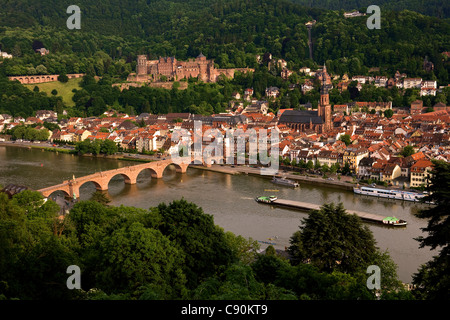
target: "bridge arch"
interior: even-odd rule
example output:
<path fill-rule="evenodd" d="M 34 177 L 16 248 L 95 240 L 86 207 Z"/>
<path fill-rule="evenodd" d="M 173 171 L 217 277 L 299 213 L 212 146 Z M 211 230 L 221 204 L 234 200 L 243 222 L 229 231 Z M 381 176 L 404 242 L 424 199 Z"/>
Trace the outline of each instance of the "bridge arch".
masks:
<path fill-rule="evenodd" d="M 96 190 L 99 191 L 103 191 L 108 190 L 108 184 L 104 185 L 106 184 L 102 181 L 98 181 L 95 179 L 89 179 L 85 181 L 79 183 L 77 188 L 74 186 L 75 187 L 73 188 L 79 189 L 75 191 L 79 198 L 80 194 L 80 192 L 83 187 L 90 184 L 91 183 L 94 185 Z"/>
<path fill-rule="evenodd" d="M 136 179 L 142 174 L 140 173 L 149 172 L 152 178 L 158 178 L 158 172 L 154 169 L 151 167 L 149 167 L 145 168 L 145 167 L 141 169 L 137 172 Z"/>
<path fill-rule="evenodd" d="M 184 165 L 173 162 L 169 163 L 168 163 L 162 168 L 162 172 L 168 168 L 168 167 L 173 165 L 176 169 L 176 172 L 183 173 L 185 173 L 187 169 L 187 165 Z"/>
<path fill-rule="evenodd" d="M 67 191 L 62 189 L 58 189 L 53 191 L 49 194 L 46 196 L 44 194 L 44 197 L 54 200 L 59 192 L 60 195 L 61 194 L 63 194 L 65 198 L 69 198 L 73 195 L 70 195 Z"/>
<path fill-rule="evenodd" d="M 122 177 L 123 177 L 125 184 L 132 184 L 136 183 L 135 178 L 130 175 L 129 175 L 126 173 L 115 173 L 117 174 L 113 174 L 109 177 L 108 182 L 107 184 L 109 185 L 114 178 L 119 176 Z"/>

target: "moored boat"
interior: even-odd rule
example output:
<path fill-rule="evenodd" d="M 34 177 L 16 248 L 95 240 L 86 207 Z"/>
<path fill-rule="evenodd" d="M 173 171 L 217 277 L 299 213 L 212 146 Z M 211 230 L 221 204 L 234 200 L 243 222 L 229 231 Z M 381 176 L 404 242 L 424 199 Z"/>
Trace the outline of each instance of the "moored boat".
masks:
<path fill-rule="evenodd" d="M 368 187 L 354 187 L 353 190 L 355 194 L 367 195 L 372 196 L 391 199 L 419 202 L 426 194 L 421 193 L 399 190 L 394 190 L 378 188 Z"/>
<path fill-rule="evenodd" d="M 273 177 L 272 182 L 276 184 L 284 185 L 292 187 L 299 187 L 299 183 L 296 182 L 292 180 L 288 179 L 284 177 L 279 178 L 277 177 Z"/>

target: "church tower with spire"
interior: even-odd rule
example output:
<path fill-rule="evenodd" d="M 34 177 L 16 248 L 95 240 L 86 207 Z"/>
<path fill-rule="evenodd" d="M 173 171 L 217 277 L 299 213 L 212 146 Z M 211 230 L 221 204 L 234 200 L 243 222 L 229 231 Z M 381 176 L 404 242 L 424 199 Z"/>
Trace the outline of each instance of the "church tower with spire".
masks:
<path fill-rule="evenodd" d="M 331 114 L 331 106 L 329 102 L 329 91 L 330 87 L 327 80 L 328 76 L 325 64 L 324 65 L 321 79 L 320 100 L 318 110 L 318 116 L 322 117 L 323 123 L 323 128 L 322 132 L 328 131 L 332 129 Z"/>

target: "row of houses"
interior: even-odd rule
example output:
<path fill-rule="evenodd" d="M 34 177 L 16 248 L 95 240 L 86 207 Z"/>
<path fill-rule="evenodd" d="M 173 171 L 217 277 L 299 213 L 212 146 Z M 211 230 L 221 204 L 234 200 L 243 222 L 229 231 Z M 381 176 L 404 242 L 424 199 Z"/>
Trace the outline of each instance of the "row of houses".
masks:
<path fill-rule="evenodd" d="M 408 89 L 413 88 L 420 89 L 420 96 L 432 95 L 435 96 L 438 90 L 437 85 L 437 81 L 431 80 L 424 80 L 421 78 L 404 78 L 400 76 L 399 77 L 389 78 L 385 76 L 361 76 L 357 75 L 352 77 L 351 81 L 357 81 L 358 83 L 357 87 L 360 91 L 363 84 L 372 84 L 377 87 L 389 88 L 396 87 L 403 89 Z"/>
<path fill-rule="evenodd" d="M 399 110 L 390 118 L 383 117 L 382 114 L 371 114 L 366 111 L 372 109 L 379 111 L 392 108 L 392 104 L 378 103 L 358 103 L 343 106 L 341 111 L 338 106 L 334 106 L 333 127 L 325 132 L 320 133 L 307 129 L 303 130 L 293 129 L 279 122 L 283 110 L 275 114 L 267 111 L 267 102 L 252 100 L 250 104 L 238 111 L 208 116 L 196 115 L 189 113 L 174 113 L 155 115 L 144 113 L 138 116 L 131 116 L 112 111 L 106 112 L 100 117 L 91 117 L 87 118 L 75 117 L 59 121 L 55 112 L 44 110 L 37 112 L 35 117 L 24 119 L 25 123 L 41 123 L 45 121 L 58 123 L 60 130 L 55 130 L 51 135 L 50 141 L 60 140 L 70 142 L 76 142 L 86 140 L 108 139 L 116 143 L 126 150 L 134 149 L 139 152 L 150 151 L 178 152 L 181 143 L 171 138 L 175 129 L 185 129 L 193 135 L 196 121 L 201 121 L 203 133 L 210 129 L 218 129 L 224 136 L 227 129 L 277 130 L 280 134 L 280 156 L 306 162 L 310 160 L 330 167 L 337 162 L 342 167 L 347 163 L 354 174 L 362 178 L 375 179 L 392 183 L 402 181 L 414 186 L 424 183 L 430 168 L 431 159 L 450 160 L 450 133 L 448 127 L 450 116 L 447 108 L 427 113 L 414 114 Z M 0 115 L 0 123 L 8 128 L 21 124 L 16 119 L 6 115 Z M 405 146 L 414 146 L 415 154 L 409 158 L 398 156 Z M 342 112 L 349 108 L 359 107 L 360 111 L 350 114 Z M 340 141 L 343 136 L 349 136 L 349 141 Z M 205 146 L 215 139 L 211 137 L 210 142 L 205 142 Z"/>
<path fill-rule="evenodd" d="M 301 147 L 284 148 L 282 152 L 292 161 L 294 160 L 298 163 L 302 161 L 306 163 L 310 161 L 315 164 L 329 167 L 338 164 L 341 169 L 347 162 L 350 169 L 359 179 L 382 181 L 392 185 L 401 183 L 413 187 L 418 187 L 426 184 L 431 176 L 431 172 L 433 165 L 430 158 L 426 156 L 423 152 L 419 152 L 407 157 L 402 157 L 397 154 L 393 155 L 385 148 L 377 148 L 372 146 L 368 148 L 359 145 L 346 147 L 339 142 L 330 148 L 320 148 L 308 145 L 307 144 Z M 448 152 L 446 160 L 450 156 Z"/>

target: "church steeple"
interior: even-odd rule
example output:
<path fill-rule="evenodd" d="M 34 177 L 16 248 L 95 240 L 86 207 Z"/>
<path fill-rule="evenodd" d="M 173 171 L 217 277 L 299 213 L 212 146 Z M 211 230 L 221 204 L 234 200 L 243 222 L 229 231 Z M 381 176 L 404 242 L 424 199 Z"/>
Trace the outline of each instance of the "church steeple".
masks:
<path fill-rule="evenodd" d="M 329 90 L 327 82 L 328 75 L 327 72 L 326 66 L 324 63 L 323 72 L 322 70 L 321 85 L 321 94 L 328 94 L 328 90 Z"/>
<path fill-rule="evenodd" d="M 329 102 L 329 86 L 327 82 L 328 74 L 327 75 L 326 65 L 324 64 L 321 80 L 322 80 L 320 92 L 320 102 L 318 108 L 318 115 L 323 118 L 324 126 L 324 131 L 330 130 L 331 128 L 331 106 Z"/>

